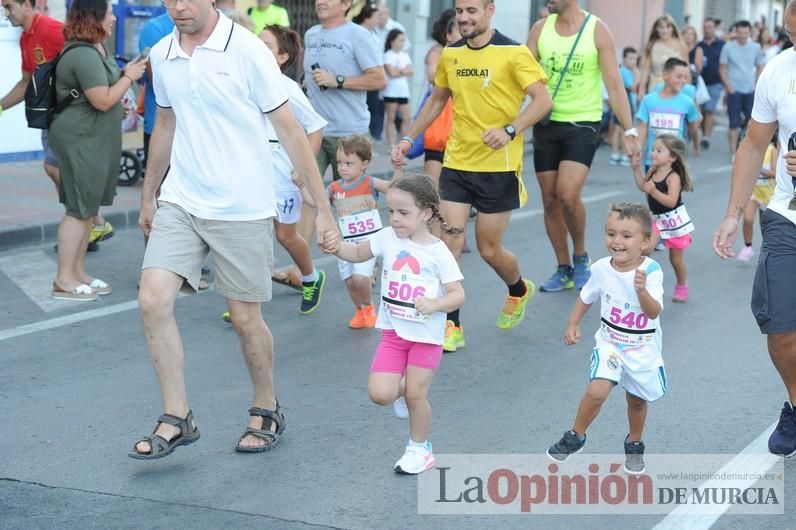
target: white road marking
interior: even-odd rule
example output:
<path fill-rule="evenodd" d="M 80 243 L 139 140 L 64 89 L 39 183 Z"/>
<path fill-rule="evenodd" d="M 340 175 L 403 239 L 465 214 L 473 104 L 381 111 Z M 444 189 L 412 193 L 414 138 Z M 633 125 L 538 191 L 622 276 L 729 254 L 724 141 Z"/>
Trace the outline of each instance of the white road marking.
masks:
<path fill-rule="evenodd" d="M 719 470 L 715 473 L 724 475 L 747 473 L 754 471 L 762 474 L 768 471 L 781 457 L 769 453 L 767 443 L 769 437 L 776 426 L 776 421 L 765 430 L 752 442 Z M 654 530 L 671 530 L 686 528 L 690 530 L 708 530 L 732 505 L 728 503 L 722 506 L 722 511 L 710 514 L 704 514 L 696 513 L 702 508 L 698 505 L 680 505 L 667 515 L 660 523 L 655 526 Z M 700 485 L 698 489 L 727 487 L 727 481 L 709 480 Z M 744 489 L 752 486 L 756 480 L 751 479 L 745 480 L 732 480 L 732 487 Z"/>
<path fill-rule="evenodd" d="M 52 281 L 56 276 L 57 266 L 55 261 L 42 250 L 35 250 L 0 258 L 0 270 L 22 290 L 25 294 L 45 312 L 50 312 L 62 309 L 74 304 L 74 302 L 51 299 Z"/>
<path fill-rule="evenodd" d="M 92 319 L 131 310 L 138 308 L 137 300 L 117 304 L 89 310 L 4 330 L 0 331 L 0 342 L 10 339 L 56 328 Z M 626 192 L 614 191 L 583 197 L 583 203 L 593 203 L 624 194 Z M 543 214 L 543 210 L 539 209 L 525 210 L 513 215 L 512 219 L 520 219 Z M 313 261 L 316 267 L 334 262 L 337 258 L 332 255 L 319 257 Z M 33 275 L 28 279 L 32 285 L 42 284 L 41 272 L 35 284 Z M 18 261 L 23 254 L 18 254 L 3 260 Z M 54 269 L 49 276 L 45 275 L 44 277 L 50 277 L 54 275 Z M 43 251 L 36 251 L 43 255 Z M 46 296 L 49 297 L 49 289 Z"/>

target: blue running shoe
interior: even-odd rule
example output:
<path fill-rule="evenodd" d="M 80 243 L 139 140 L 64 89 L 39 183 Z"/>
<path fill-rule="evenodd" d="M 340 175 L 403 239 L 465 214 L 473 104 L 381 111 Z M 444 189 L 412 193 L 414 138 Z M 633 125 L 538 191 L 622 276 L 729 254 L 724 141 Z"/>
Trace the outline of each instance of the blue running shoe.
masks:
<path fill-rule="evenodd" d="M 771 454 L 782 455 L 787 458 L 796 455 L 796 411 L 789 402 L 785 402 L 782 409 L 780 419 L 775 429 L 768 440 L 768 447 Z"/>
<path fill-rule="evenodd" d="M 590 269 L 591 262 L 588 253 L 581 256 L 573 256 L 574 270 L 573 278 L 574 282 L 574 287 L 579 290 L 581 290 L 591 276 Z"/>
<path fill-rule="evenodd" d="M 546 281 L 539 286 L 540 291 L 547 292 L 559 292 L 565 290 L 574 288 L 573 275 L 573 270 L 571 266 L 567 265 L 559 265 L 554 274 Z"/>

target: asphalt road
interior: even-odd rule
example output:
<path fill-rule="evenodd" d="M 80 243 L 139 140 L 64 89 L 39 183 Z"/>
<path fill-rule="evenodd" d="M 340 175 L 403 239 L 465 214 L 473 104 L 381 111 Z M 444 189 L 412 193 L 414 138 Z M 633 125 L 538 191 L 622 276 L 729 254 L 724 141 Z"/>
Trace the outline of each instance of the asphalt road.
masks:
<path fill-rule="evenodd" d="M 224 301 L 212 291 L 178 300 L 177 316 L 183 335 L 189 396 L 203 439 L 162 460 L 141 463 L 126 456 L 135 439 L 150 432 L 161 409 L 160 394 L 146 349 L 134 298 L 144 243 L 136 230 L 121 231 L 88 258 L 89 270 L 113 285 L 115 293 L 90 304 L 53 303 L 47 299 L 56 259 L 50 247 L 28 247 L 0 253 L 0 510 L 2 528 L 310 528 L 566 528 L 576 524 L 591 528 L 649 528 L 666 521 L 663 515 L 496 516 L 418 515 L 417 478 L 394 475 L 392 468 L 407 438 L 407 424 L 367 400 L 367 371 L 379 335 L 374 331 L 351 331 L 345 325 L 353 312 L 332 258 L 320 257 L 318 264 L 330 275 L 322 306 L 312 316 L 299 315 L 299 295 L 279 285 L 263 312 L 276 337 L 276 390 L 289 425 L 276 451 L 245 456 L 232 451 L 246 420 L 251 388 L 233 330 L 219 318 Z M 729 168 L 721 132 L 714 133 L 714 148 L 693 164 L 697 189 L 685 199 L 696 227 L 693 246 L 687 251 L 692 297 L 683 306 L 667 302 L 662 316 L 669 395 L 651 406 L 644 438 L 648 454 L 722 454 L 732 460 L 777 419 L 785 394 L 748 308 L 755 263 L 721 262 L 710 250 L 711 234 L 722 217 L 728 192 Z M 600 317 L 595 309 L 583 321 L 583 341 L 576 347 L 564 347 L 561 336 L 576 293 L 539 293 L 529 305 L 525 322 L 510 332 L 499 331 L 494 325 L 506 288 L 476 254 L 468 254 L 463 264 L 468 302 L 462 311 L 468 347 L 444 358 L 430 394 L 434 415 L 431 438 L 436 454 L 540 454 L 570 426 L 587 380 L 592 335 Z M 588 200 L 588 248 L 594 260 L 607 254 L 602 241 L 603 220 L 610 201 L 642 199 L 627 168 L 609 167 L 605 149 L 600 151 L 583 196 Z M 553 257 L 544 231 L 536 185 L 529 169 L 525 172 L 532 200 L 511 222 L 505 244 L 519 256 L 524 275 L 540 283 L 554 270 Z M 617 390 L 590 431 L 586 452 L 621 453 L 626 427 L 625 401 Z M 715 521 L 714 528 L 782 528 L 794 525 L 794 486 L 785 481 L 785 515 L 763 516 L 735 515 L 734 508 Z M 654 254 L 663 266 L 667 299 L 675 280 L 665 253 Z M 785 476 L 794 471 L 795 462 L 785 462 Z M 680 527 L 697 526 L 697 518 Z"/>

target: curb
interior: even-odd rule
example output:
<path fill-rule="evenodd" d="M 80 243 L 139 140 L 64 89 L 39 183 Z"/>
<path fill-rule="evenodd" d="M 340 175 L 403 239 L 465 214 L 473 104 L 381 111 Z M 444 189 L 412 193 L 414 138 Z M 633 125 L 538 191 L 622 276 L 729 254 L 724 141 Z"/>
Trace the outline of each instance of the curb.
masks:
<path fill-rule="evenodd" d="M 59 221 L 45 223 L 28 225 L 22 225 L 12 228 L 0 229 L 0 252 L 24 246 L 28 246 L 57 241 L 57 232 Z M 138 228 L 139 208 L 118 211 L 103 212 L 103 216 L 117 229 L 130 228 Z M 371 176 L 378 178 L 389 178 L 392 174 L 392 170 L 372 171 Z"/>
<path fill-rule="evenodd" d="M 56 241 L 59 222 L 48 222 L 39 224 L 18 226 L 13 228 L 0 230 L 0 251 L 8 250 L 23 246 L 40 244 Z M 137 227 L 139 212 L 139 208 L 103 213 L 104 218 L 113 225 L 114 229 L 121 228 Z"/>

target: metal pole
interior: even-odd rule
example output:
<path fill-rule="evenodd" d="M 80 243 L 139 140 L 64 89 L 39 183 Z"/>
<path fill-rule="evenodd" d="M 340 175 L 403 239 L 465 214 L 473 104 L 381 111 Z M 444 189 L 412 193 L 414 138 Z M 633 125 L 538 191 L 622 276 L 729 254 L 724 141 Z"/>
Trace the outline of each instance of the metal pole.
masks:
<path fill-rule="evenodd" d="M 641 54 L 644 48 L 645 30 L 646 23 L 648 10 L 648 0 L 643 0 L 642 13 L 642 17 L 640 27 L 640 33 L 641 35 L 640 40 L 639 53 Z"/>

